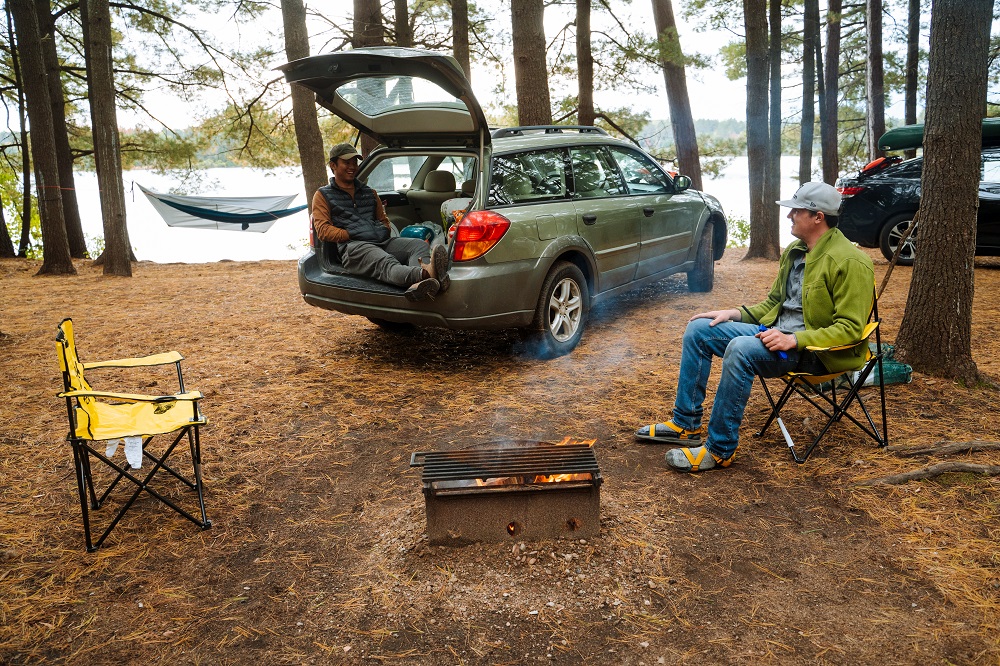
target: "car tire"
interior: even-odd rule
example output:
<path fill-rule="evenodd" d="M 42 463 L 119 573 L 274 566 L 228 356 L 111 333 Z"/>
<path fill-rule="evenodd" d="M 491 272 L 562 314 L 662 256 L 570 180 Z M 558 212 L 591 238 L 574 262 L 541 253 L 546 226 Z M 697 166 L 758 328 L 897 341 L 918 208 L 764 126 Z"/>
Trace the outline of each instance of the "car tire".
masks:
<path fill-rule="evenodd" d="M 714 226 L 710 220 L 705 225 L 700 238 L 695 259 L 695 267 L 687 273 L 687 283 L 690 292 L 708 292 L 712 290 L 714 285 L 714 254 L 713 241 L 714 235 L 713 231 Z"/>
<path fill-rule="evenodd" d="M 370 322 L 376 325 L 385 332 L 396 334 L 408 334 L 414 331 L 414 325 L 410 323 L 400 322 L 395 322 L 373 317 L 366 317 Z"/>
<path fill-rule="evenodd" d="M 879 237 L 879 247 L 886 260 L 891 262 L 897 246 L 912 222 L 914 213 L 904 213 L 889 218 L 880 230 Z M 911 266 L 914 260 L 916 247 L 916 234 L 918 230 L 914 229 L 900 253 L 897 264 L 904 266 Z"/>
<path fill-rule="evenodd" d="M 589 315 L 590 297 L 586 279 L 580 268 L 570 262 L 560 261 L 553 266 L 544 281 L 534 318 L 526 337 L 533 345 L 533 352 L 541 358 L 554 358 L 571 352 L 579 343 Z"/>

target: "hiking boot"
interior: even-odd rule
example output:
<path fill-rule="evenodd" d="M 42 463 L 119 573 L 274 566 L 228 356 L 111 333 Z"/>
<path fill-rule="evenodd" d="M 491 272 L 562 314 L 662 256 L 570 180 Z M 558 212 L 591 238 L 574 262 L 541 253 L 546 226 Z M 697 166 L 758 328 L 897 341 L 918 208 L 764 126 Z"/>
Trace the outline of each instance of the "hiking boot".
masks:
<path fill-rule="evenodd" d="M 408 300 L 413 302 L 427 300 L 432 298 L 440 291 L 440 283 L 436 278 L 430 277 L 419 281 L 410 286 L 405 292 L 404 295 Z"/>
<path fill-rule="evenodd" d="M 440 293 L 447 291 L 450 286 L 450 278 L 448 275 L 448 253 L 445 245 L 435 245 L 431 251 L 430 263 L 424 267 L 430 277 L 437 279 L 440 285 Z"/>

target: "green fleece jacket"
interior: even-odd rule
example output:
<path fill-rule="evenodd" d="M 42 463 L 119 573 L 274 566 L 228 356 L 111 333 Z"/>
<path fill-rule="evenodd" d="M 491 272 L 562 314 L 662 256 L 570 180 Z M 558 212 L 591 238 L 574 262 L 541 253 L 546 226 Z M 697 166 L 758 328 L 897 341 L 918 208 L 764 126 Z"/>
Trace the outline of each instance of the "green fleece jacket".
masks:
<path fill-rule="evenodd" d="M 874 293 L 874 271 L 871 259 L 852 244 L 839 229 L 833 228 L 824 234 L 810 252 L 803 241 L 798 240 L 788 246 L 780 258 L 778 274 L 773 283 L 767 298 L 756 305 L 740 307 L 743 320 L 770 326 L 775 323 L 786 296 L 787 279 L 792 263 L 792 254 L 797 251 L 805 253 L 802 300 L 804 322 L 807 330 L 795 333 L 798 351 L 810 347 L 829 347 L 849 344 L 860 339 L 871 312 Z M 867 358 L 867 341 L 845 350 L 818 353 L 819 358 L 830 372 L 842 372 L 861 368 Z"/>

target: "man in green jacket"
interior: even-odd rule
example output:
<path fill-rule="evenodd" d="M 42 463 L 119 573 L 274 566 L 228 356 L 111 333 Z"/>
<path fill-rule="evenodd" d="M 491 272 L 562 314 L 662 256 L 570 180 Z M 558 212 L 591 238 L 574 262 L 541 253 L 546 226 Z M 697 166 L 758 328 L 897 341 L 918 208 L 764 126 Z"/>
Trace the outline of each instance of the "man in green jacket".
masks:
<path fill-rule="evenodd" d="M 800 187 L 791 200 L 775 202 L 790 209 L 791 232 L 798 240 L 787 246 L 780 259 L 778 274 L 766 299 L 756 305 L 696 314 L 690 319 L 684 335 L 679 378 L 672 420 L 640 428 L 635 435 L 641 440 L 670 444 L 698 444 L 707 431 L 702 425 L 703 405 L 713 356 L 722 357 L 722 369 L 704 444 L 667 451 L 666 462 L 672 469 L 694 472 L 730 466 L 739 443 L 739 429 L 755 376 L 776 377 L 795 370 L 820 374 L 858 369 L 866 362 L 867 343 L 841 351 L 813 353 L 805 348 L 846 345 L 860 339 L 873 305 L 874 271 L 870 258 L 854 246 L 837 228 L 841 194 L 826 183 L 809 182 Z"/>

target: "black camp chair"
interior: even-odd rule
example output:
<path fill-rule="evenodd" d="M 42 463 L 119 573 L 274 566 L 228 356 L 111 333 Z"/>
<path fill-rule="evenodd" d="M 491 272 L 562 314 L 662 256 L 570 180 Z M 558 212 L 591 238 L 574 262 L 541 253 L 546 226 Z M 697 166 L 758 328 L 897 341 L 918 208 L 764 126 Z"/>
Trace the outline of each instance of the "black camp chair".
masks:
<path fill-rule="evenodd" d="M 818 352 L 842 350 L 864 345 L 867 351 L 866 361 L 859 369 L 847 372 L 819 375 L 801 372 L 790 372 L 778 378 L 784 385 L 778 399 L 774 399 L 764 377 L 757 375 L 771 407 L 770 415 L 756 436 L 763 436 L 771 424 L 776 421 L 795 461 L 800 464 L 804 463 L 831 427 L 846 417 L 871 438 L 882 448 L 888 445 L 888 438 L 883 365 L 883 361 L 886 351 L 881 342 L 877 292 L 873 293 L 873 304 L 869 320 L 860 339 L 844 345 L 832 347 L 807 347 L 808 351 Z M 803 455 L 799 455 L 794 442 L 780 415 L 782 409 L 793 395 L 799 395 L 826 416 L 825 422 Z M 861 388 L 877 366 L 878 370 L 873 379 L 879 389 L 881 420 L 881 429 L 876 423 L 864 402 L 861 393 Z M 864 422 L 847 410 L 855 405 L 864 417 Z M 868 342 L 874 332 L 875 339 L 874 350 Z"/>
<path fill-rule="evenodd" d="M 180 364 L 183 357 L 175 351 L 145 357 L 86 363 L 80 362 L 76 351 L 72 319 L 65 319 L 59 324 L 56 339 L 65 390 L 57 395 L 66 399 L 69 428 L 67 439 L 72 446 L 87 549 L 90 553 L 97 550 L 143 491 L 203 529 L 211 528 L 211 524 L 206 515 L 202 482 L 199 428 L 208 422 L 197 407 L 202 394 L 196 391 L 185 392 Z M 139 368 L 170 364 L 176 365 L 180 391 L 174 395 L 154 396 L 93 390 L 83 374 L 85 370 L 100 368 Z M 95 542 L 92 538 L 90 508 L 98 510 L 123 478 L 136 487 Z M 188 488 L 196 491 L 200 519 L 151 486 L 155 476 L 158 480 L 167 473 Z M 112 442 L 129 437 L 141 437 L 141 452 L 136 467 L 116 463 L 108 453 L 108 445 L 100 442 Z M 166 464 L 179 442 L 187 437 L 193 468 L 193 481 Z M 95 485 L 95 474 L 92 469 L 92 460 L 110 467 L 110 479 L 99 497 Z M 177 435 L 161 455 L 155 455 L 147 448 L 154 436 L 173 433 Z M 145 460 L 154 464 L 141 476 L 136 473 Z"/>

